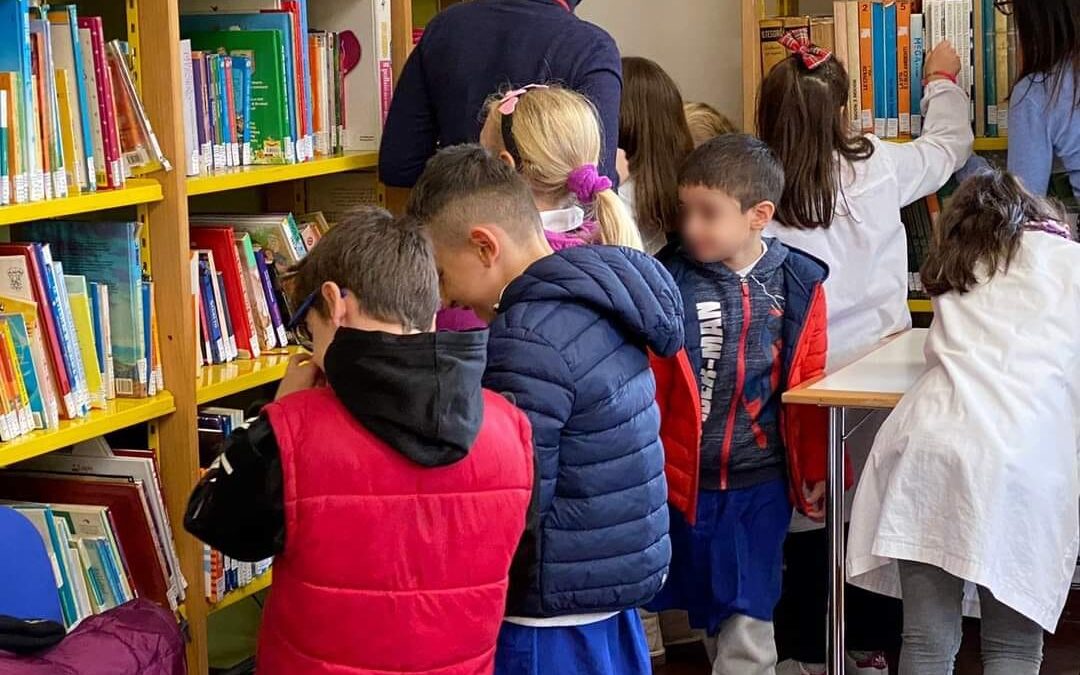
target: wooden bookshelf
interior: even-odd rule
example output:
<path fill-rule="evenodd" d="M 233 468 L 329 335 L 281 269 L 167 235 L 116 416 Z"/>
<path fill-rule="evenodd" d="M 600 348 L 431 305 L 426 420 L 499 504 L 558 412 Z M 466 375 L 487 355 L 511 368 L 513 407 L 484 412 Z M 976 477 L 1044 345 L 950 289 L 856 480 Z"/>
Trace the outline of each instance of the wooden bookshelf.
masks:
<path fill-rule="evenodd" d="M 208 176 L 191 177 L 187 179 L 187 196 L 202 195 L 309 178 L 355 170 L 374 169 L 377 165 L 377 153 L 349 153 L 344 155 L 320 158 L 307 162 L 287 165 L 238 167 Z"/>
<path fill-rule="evenodd" d="M 262 575 L 256 578 L 248 585 L 230 592 L 220 601 L 209 606 L 209 612 L 213 613 L 219 611 L 251 597 L 269 588 L 272 583 L 272 569 Z"/>
<path fill-rule="evenodd" d="M 11 205 L 0 207 L 0 226 L 48 218 L 60 218 L 109 209 L 147 204 L 162 200 L 163 196 L 161 185 L 154 179 L 130 179 L 125 188 L 116 190 L 103 190 L 70 196 L 65 198 Z"/>
<path fill-rule="evenodd" d="M 256 359 L 238 360 L 224 364 L 203 367 L 198 377 L 196 400 L 200 405 L 278 381 L 283 377 L 290 357 L 303 351 L 300 347 L 291 347 L 287 349 L 277 349 Z"/>

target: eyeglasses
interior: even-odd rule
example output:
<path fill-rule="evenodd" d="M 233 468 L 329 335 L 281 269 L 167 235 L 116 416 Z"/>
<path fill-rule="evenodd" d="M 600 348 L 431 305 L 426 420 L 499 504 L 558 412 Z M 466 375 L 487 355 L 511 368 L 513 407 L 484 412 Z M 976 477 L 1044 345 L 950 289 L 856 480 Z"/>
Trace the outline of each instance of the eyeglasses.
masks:
<path fill-rule="evenodd" d="M 321 286 L 318 287 L 307 296 L 294 312 L 288 327 L 294 333 L 300 346 L 309 351 L 313 351 L 313 344 L 314 340 L 306 322 L 306 317 L 321 295 Z M 345 298 L 347 294 L 346 288 L 340 289 L 341 297 Z"/>
<path fill-rule="evenodd" d="M 994 0 L 994 6 L 996 10 L 1005 15 L 1011 15 L 1013 12 L 1013 4 L 1012 0 Z"/>

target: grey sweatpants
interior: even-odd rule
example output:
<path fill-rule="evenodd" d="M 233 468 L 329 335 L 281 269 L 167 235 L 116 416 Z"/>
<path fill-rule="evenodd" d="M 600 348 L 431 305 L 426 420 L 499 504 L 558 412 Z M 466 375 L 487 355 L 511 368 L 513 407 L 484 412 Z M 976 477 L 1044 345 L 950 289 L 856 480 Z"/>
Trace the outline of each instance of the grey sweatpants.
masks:
<path fill-rule="evenodd" d="M 899 675 L 952 675 L 962 636 L 962 607 L 965 582 L 937 567 L 920 563 L 901 561 L 899 567 L 904 609 L 904 630 Z M 1043 654 L 1043 630 L 1039 625 L 998 601 L 986 589 L 978 587 L 981 612 L 981 640 L 984 675 L 1039 675 Z"/>
<path fill-rule="evenodd" d="M 713 675 L 774 675 L 777 663 L 777 655 L 773 623 L 752 618 L 747 616 L 737 614 L 724 621 L 717 636 L 705 638 L 706 647 L 713 665 Z"/>

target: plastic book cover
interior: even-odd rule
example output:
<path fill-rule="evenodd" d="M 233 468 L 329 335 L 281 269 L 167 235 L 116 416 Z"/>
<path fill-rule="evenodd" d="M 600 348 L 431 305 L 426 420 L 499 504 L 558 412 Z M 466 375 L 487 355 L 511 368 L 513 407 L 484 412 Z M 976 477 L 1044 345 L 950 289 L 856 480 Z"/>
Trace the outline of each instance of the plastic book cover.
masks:
<path fill-rule="evenodd" d="M 31 187 L 32 198 L 37 193 L 39 199 L 49 199 L 53 198 L 52 165 L 54 158 L 50 137 L 51 127 L 51 116 L 47 114 L 47 95 L 41 75 L 45 70 L 43 51 L 41 45 L 43 37 L 39 34 L 31 33 L 30 38 L 32 71 L 30 76 L 34 94 L 31 104 L 31 131 L 37 140 L 37 150 L 30 158 L 35 168 L 34 181 Z"/>
<path fill-rule="evenodd" d="M 0 440 L 9 441 L 25 433 L 22 424 L 22 419 L 20 414 L 21 404 L 19 399 L 17 379 L 18 375 L 17 364 L 7 349 L 5 332 L 7 326 L 0 323 L 0 414 Z"/>
<path fill-rule="evenodd" d="M 214 51 L 221 50 L 232 56 L 248 56 L 253 59 L 255 78 L 259 77 L 264 63 L 275 55 L 280 55 L 275 61 L 280 61 L 282 86 L 279 90 L 287 117 L 287 135 L 281 135 L 286 140 L 285 155 L 289 161 L 297 161 L 297 145 L 303 145 L 298 131 L 301 127 L 296 82 L 296 49 L 291 15 L 287 13 L 271 13 L 248 14 L 226 13 L 202 15 L 186 15 L 181 17 L 181 31 L 184 36 L 192 38 L 193 47 Z M 217 44 L 205 43 L 195 37 L 208 35 L 229 36 L 227 40 L 217 40 Z M 273 51 L 266 44 L 266 36 L 269 32 L 275 36 Z M 260 40 L 238 38 L 237 35 L 261 35 Z M 276 73 L 268 72 L 265 76 L 274 77 Z M 253 90 L 259 91 L 259 87 L 253 85 Z"/>
<path fill-rule="evenodd" d="M 106 399 L 111 400 L 115 398 L 115 388 L 113 382 L 111 347 L 111 341 L 108 330 L 108 286 L 95 282 L 88 283 L 93 326 L 94 340 L 102 382 L 104 386 Z"/>
<path fill-rule="evenodd" d="M 98 357 L 98 349 L 91 308 L 89 290 L 86 277 L 78 275 L 65 275 L 64 280 L 74 322 L 75 334 L 80 348 L 90 400 L 90 407 L 103 410 L 106 405 L 106 390 L 102 376 L 101 362 Z"/>
<path fill-rule="evenodd" d="M 249 301 L 253 322 L 253 327 L 258 337 L 261 349 L 265 351 L 277 347 L 276 333 L 273 324 L 268 305 L 261 282 L 250 237 L 247 233 L 236 233 L 234 239 L 241 266 L 241 273 L 245 294 Z"/>
<path fill-rule="evenodd" d="M 310 63 L 306 39 L 308 35 L 307 22 L 306 0 L 281 0 L 282 10 L 288 13 L 293 29 L 293 52 L 295 79 L 294 83 L 297 97 L 298 129 L 298 161 L 304 161 L 314 157 L 312 82 Z"/>
<path fill-rule="evenodd" d="M 78 386 L 76 400 L 80 405 L 80 414 L 84 416 L 90 412 L 91 396 L 87 376 L 87 366 L 84 362 L 70 301 L 64 279 L 64 270 L 62 261 L 51 258 L 51 248 L 47 242 L 35 245 L 36 250 L 40 252 L 44 267 L 52 271 L 52 285 L 49 289 L 58 299 L 62 330 L 64 334 L 66 357 L 70 359 Z"/>
<path fill-rule="evenodd" d="M 17 191 L 16 201 L 35 201 L 44 198 L 44 187 L 39 165 L 34 161 L 40 151 L 39 139 L 34 129 L 32 112 L 36 95 L 32 80 L 32 67 L 30 47 L 29 0 L 0 0 L 0 71 L 16 73 L 21 92 L 18 110 L 21 116 L 20 133 L 20 143 L 27 167 L 25 188 Z"/>
<path fill-rule="evenodd" d="M 60 134 L 65 162 L 66 178 L 70 193 L 82 193 L 86 180 L 85 169 L 79 159 L 81 155 L 81 148 L 77 147 L 79 137 L 76 101 L 73 89 L 69 81 L 69 71 L 62 69 L 57 69 L 54 74 L 56 84 L 57 96 L 60 112 Z"/>
<path fill-rule="evenodd" d="M 160 170 L 171 171 L 171 165 L 161 149 L 137 90 L 130 70 L 125 51 L 118 40 L 111 40 L 106 47 L 106 55 L 114 90 L 121 147 L 127 168 L 135 175 L 143 175 Z"/>
<path fill-rule="evenodd" d="M 17 72 L 2 72 L 0 76 L 0 91 L 4 92 L 7 102 L 7 155 L 8 171 L 7 188 L 10 198 L 9 203 L 23 203 L 28 200 L 27 183 L 27 157 L 22 144 L 22 129 L 24 116 L 21 110 L 22 101 Z"/>
<path fill-rule="evenodd" d="M 897 138 L 899 134 L 898 107 L 898 45 L 897 6 L 895 2 L 883 3 L 883 14 L 884 62 L 886 109 L 886 138 Z"/>
<path fill-rule="evenodd" d="M 887 44 L 885 34 L 886 30 L 884 6 L 882 0 L 875 0 L 871 3 L 872 17 L 872 29 L 873 51 L 872 59 L 874 94 L 873 110 L 874 114 L 874 126 L 873 133 L 881 138 L 887 138 L 888 100 L 889 76 L 887 72 L 887 59 L 886 54 Z"/>
<path fill-rule="evenodd" d="M 147 357 L 148 371 L 147 396 L 153 396 L 157 395 L 157 384 L 153 366 L 154 360 L 152 330 L 145 330 L 144 335 L 144 346 Z M 143 279 L 140 286 L 140 291 L 142 295 L 142 318 L 144 326 L 151 327 L 152 315 L 152 283 Z"/>
<path fill-rule="evenodd" d="M 233 89 L 236 102 L 235 121 L 236 136 L 240 151 L 240 165 L 248 165 L 252 164 L 250 119 L 251 113 L 251 59 L 246 56 L 232 56 Z"/>
<path fill-rule="evenodd" d="M 84 66 L 83 75 L 83 83 L 85 87 L 89 109 L 89 121 L 96 188 L 108 188 L 108 173 L 105 152 L 104 130 L 102 124 L 101 117 L 103 106 L 98 94 L 97 76 L 94 67 L 91 30 L 79 27 L 79 46 Z"/>
<path fill-rule="evenodd" d="M 192 64 L 196 122 L 195 126 L 197 133 L 199 156 L 199 167 L 200 173 L 208 173 L 213 167 L 213 143 L 212 126 L 210 120 L 210 102 L 208 96 L 208 74 L 206 66 L 206 58 L 204 52 L 198 51 L 192 51 Z"/>
<path fill-rule="evenodd" d="M 39 79 L 39 89 L 42 100 L 41 108 L 43 124 L 48 133 L 43 138 L 46 150 L 49 154 L 51 175 L 45 177 L 51 181 L 53 196 L 57 198 L 67 197 L 68 193 L 68 184 L 65 163 L 65 158 L 60 130 L 60 113 L 55 75 L 55 61 L 52 51 L 52 28 L 44 9 L 40 7 L 32 7 L 30 24 L 33 43 L 38 49 Z"/>
<path fill-rule="evenodd" d="M 117 396 L 142 398 L 146 396 L 147 372 L 141 290 L 142 273 L 137 223 L 100 221 L 73 222 L 51 221 L 16 226 L 17 236 L 32 240 L 50 242 L 55 256 L 64 261 L 65 269 L 74 274 L 86 276 L 88 280 L 109 286 L 109 311 Z"/>
<path fill-rule="evenodd" d="M 90 49 L 93 65 L 103 143 L 103 150 L 107 183 L 106 188 L 122 188 L 126 181 L 127 170 L 125 166 L 120 143 L 117 105 L 114 94 L 115 88 L 108 63 L 104 38 L 104 30 L 101 17 L 79 17 L 80 29 L 87 28 Z"/>
<path fill-rule="evenodd" d="M 34 302 L 0 294 L 0 316 L 19 316 L 21 320 L 21 328 L 17 327 L 14 335 L 18 343 L 22 332 L 26 333 L 31 366 L 34 372 L 33 378 L 29 377 L 25 371 L 25 354 L 20 350 L 20 367 L 24 369 L 24 375 L 29 391 L 31 381 L 36 382 L 38 394 L 41 400 L 42 419 L 43 429 L 53 429 L 58 426 L 60 413 L 58 395 L 50 369 L 38 316 L 38 305 Z"/>
<path fill-rule="evenodd" d="M 207 335 L 207 356 L 210 363 L 222 363 L 228 360 L 211 280 L 209 264 L 207 256 L 200 252 L 199 259 L 200 298 Z"/>
<path fill-rule="evenodd" d="M 223 273 L 219 271 L 215 271 L 213 280 L 215 291 L 219 300 L 219 306 L 222 310 L 225 329 L 229 337 L 229 347 L 231 351 L 230 355 L 231 359 L 244 358 L 251 358 L 251 353 L 247 351 L 241 352 L 239 346 L 240 339 L 237 335 L 232 312 L 225 299 L 227 297 Z"/>
<path fill-rule="evenodd" d="M 83 172 L 83 191 L 92 191 L 96 189 L 96 162 L 93 149 L 94 137 L 90 109 L 91 103 L 85 70 L 86 64 L 81 43 L 82 35 L 78 25 L 78 14 L 76 5 L 66 5 L 49 9 L 48 18 L 53 25 L 54 55 L 58 60 L 58 67 L 69 68 L 74 85 L 77 106 L 78 134 L 79 139 L 77 146 L 81 150 L 80 165 Z M 70 57 L 70 67 L 66 62 Z"/>
<path fill-rule="evenodd" d="M 194 48 L 214 53 L 220 48 L 233 55 L 248 55 L 253 61 L 251 130 L 254 164 L 281 164 L 289 162 L 286 150 L 292 150 L 292 139 L 289 118 L 284 49 L 279 31 L 225 31 L 210 33 L 194 33 L 189 36 Z"/>
<path fill-rule="evenodd" d="M 24 317 L 18 313 L 0 313 L 0 322 L 7 324 L 20 375 L 25 391 L 35 429 L 44 429 L 49 414 L 47 410 L 41 384 L 38 378 L 38 369 L 34 361 L 34 355 L 31 343 L 31 338 Z"/>
<path fill-rule="evenodd" d="M 222 57 L 216 53 L 206 53 L 205 57 L 208 110 L 208 127 L 212 141 L 212 163 L 214 170 L 228 167 L 228 155 L 222 125 L 220 82 L 220 61 Z"/>
<path fill-rule="evenodd" d="M 217 228 L 191 227 L 190 238 L 193 248 L 208 250 L 212 251 L 217 273 L 222 276 L 225 301 L 229 310 L 226 323 L 232 323 L 240 358 L 257 358 L 260 354 L 258 334 L 256 329 L 250 300 L 245 292 L 242 264 L 236 248 L 233 229 L 226 227 Z"/>
<path fill-rule="evenodd" d="M 36 386 L 36 382 L 27 382 L 24 376 L 20 352 L 16 345 L 16 338 L 14 334 L 14 326 L 10 324 L 5 324 L 4 328 L 6 344 L 10 359 L 14 369 L 18 392 L 18 399 L 20 407 L 20 420 L 23 433 L 29 433 L 41 427 L 43 423 L 39 411 L 35 411 L 31 402 L 29 386 Z M 30 374 L 33 378 L 34 374 L 31 369 Z"/>
<path fill-rule="evenodd" d="M 981 3 L 982 13 L 982 27 L 981 25 L 983 54 L 982 63 L 982 72 L 975 75 L 982 78 L 985 95 L 986 117 L 986 124 L 985 134 L 989 137 L 995 137 L 999 136 L 998 119 L 998 87 L 996 61 L 995 17 L 997 13 L 994 0 L 975 0 Z M 1008 83 L 1000 83 L 1004 87 L 1008 88 Z"/>
<path fill-rule="evenodd" d="M 291 216 L 287 214 L 267 214 L 254 216 L 226 215 L 193 216 L 189 219 L 192 227 L 230 227 L 235 230 L 249 233 L 253 244 L 273 253 L 276 265 L 281 273 L 287 272 L 290 267 L 306 255 L 306 249 L 294 222 L 290 226 Z"/>
<path fill-rule="evenodd" d="M 209 273 L 209 284 L 218 316 L 218 320 L 224 345 L 223 357 L 227 362 L 236 359 L 238 355 L 237 340 L 233 327 L 230 314 L 230 309 L 227 303 L 223 287 L 219 282 L 220 276 L 213 252 L 209 250 L 199 250 L 200 260 L 204 258 L 208 261 Z"/>
<path fill-rule="evenodd" d="M 253 253 L 264 295 L 266 299 L 278 345 L 285 348 L 288 344 L 288 338 L 285 328 L 284 320 L 271 279 L 268 268 L 267 257 L 261 247 L 253 247 Z"/>
<path fill-rule="evenodd" d="M 3 352 L 3 367 L 6 391 L 14 411 L 13 421 L 17 435 L 23 435 L 35 430 L 33 415 L 30 405 L 28 392 L 22 376 L 18 355 L 15 348 L 10 325 L 0 320 L 0 348 Z"/>
<path fill-rule="evenodd" d="M 185 176 L 197 176 L 200 171 L 198 132 L 196 123 L 194 74 L 193 70 L 191 45 L 189 40 L 180 40 L 180 63 L 183 104 L 182 110 L 183 116 L 184 140 L 184 160 Z"/>
<path fill-rule="evenodd" d="M 71 388 L 70 393 L 72 416 L 76 418 L 86 415 L 88 401 L 83 381 L 80 377 L 78 363 L 78 352 L 72 339 L 71 328 L 56 282 L 56 272 L 47 246 L 35 243 L 30 245 L 30 251 L 36 262 L 35 272 L 38 276 L 43 290 L 42 305 L 50 316 L 55 328 L 60 351 L 60 361 L 66 373 Z"/>
<path fill-rule="evenodd" d="M 921 104 L 923 91 L 923 70 L 925 55 L 924 15 L 915 12 L 911 17 L 911 65 L 910 80 L 912 84 L 911 89 L 911 136 L 917 136 L 921 134 L 922 122 Z"/>

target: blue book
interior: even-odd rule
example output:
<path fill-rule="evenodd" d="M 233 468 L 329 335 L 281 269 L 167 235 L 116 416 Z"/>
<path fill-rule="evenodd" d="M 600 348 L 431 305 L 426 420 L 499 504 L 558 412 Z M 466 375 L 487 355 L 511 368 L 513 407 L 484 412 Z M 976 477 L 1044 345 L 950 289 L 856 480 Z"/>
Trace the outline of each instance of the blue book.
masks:
<path fill-rule="evenodd" d="M 236 335 L 231 315 L 226 300 L 227 296 L 222 272 L 217 272 L 212 275 L 212 281 L 215 286 L 215 291 L 225 304 L 221 308 L 221 315 L 224 319 L 223 334 L 230 346 L 230 351 L 229 360 L 233 360 L 238 356 L 234 346 L 236 343 Z"/>
<path fill-rule="evenodd" d="M 210 336 L 211 353 L 209 355 L 211 363 L 223 363 L 227 360 L 222 329 L 220 322 L 220 316 L 213 289 L 208 259 L 205 255 L 200 254 L 199 263 L 200 292 L 207 316 L 208 332 Z"/>
<path fill-rule="evenodd" d="M 996 73 L 995 12 L 994 0 L 975 0 L 982 3 L 983 35 L 983 69 L 986 109 L 986 127 L 985 132 L 987 137 L 995 137 L 999 136 L 998 117 L 998 93 Z"/>
<path fill-rule="evenodd" d="M 277 301 L 270 275 L 269 268 L 264 251 L 260 248 L 255 251 L 256 266 L 258 270 L 263 291 L 266 297 L 269 311 L 279 346 L 284 347 L 288 346 L 288 337 L 286 332 L 282 313 Z"/>
<path fill-rule="evenodd" d="M 35 366 L 31 344 L 24 317 L 20 314 L 0 314 L 0 319 L 8 324 L 12 337 L 18 361 L 18 367 L 29 397 L 30 407 L 35 429 L 44 429 L 47 416 L 44 400 L 42 396 Z"/>
<path fill-rule="evenodd" d="M 234 123 L 237 133 L 237 141 L 240 146 L 241 165 L 248 165 L 252 163 L 251 146 L 251 74 L 251 58 L 247 56 L 232 56 L 232 70 L 235 102 L 237 118 Z"/>
<path fill-rule="evenodd" d="M 872 62 L 874 90 L 874 134 L 881 138 L 887 138 L 888 101 L 887 62 L 886 53 L 887 45 L 884 6 L 881 0 L 875 0 L 872 4 L 871 10 L 872 22 L 873 58 Z M 895 85 L 896 77 L 895 72 L 892 79 Z"/>
<path fill-rule="evenodd" d="M 55 277 L 56 291 L 59 297 L 62 314 L 65 343 L 65 348 L 73 350 L 70 356 L 77 378 L 82 415 L 88 414 L 91 406 L 91 399 L 85 365 L 69 298 L 62 261 L 58 260 L 51 260 L 51 268 Z M 49 245 L 45 244 L 40 245 L 47 262 L 51 254 Z"/>
<path fill-rule="evenodd" d="M 68 195 L 67 178 L 64 167 L 64 155 L 62 143 L 54 60 L 52 50 L 51 25 L 47 18 L 46 9 L 42 7 L 31 7 L 30 34 L 40 35 L 41 60 L 49 71 L 43 75 L 39 74 L 45 109 L 39 110 L 39 114 L 46 120 L 52 139 L 42 139 L 46 145 L 44 151 L 48 153 L 51 159 L 51 175 L 45 176 L 46 196 L 50 198 L 62 198 Z"/>
<path fill-rule="evenodd" d="M 69 273 L 85 276 L 88 282 L 95 282 L 109 286 L 109 321 L 111 336 L 115 386 L 118 396 L 141 398 L 147 395 L 148 370 L 144 333 L 147 328 L 143 320 L 141 284 L 142 278 L 141 251 L 138 223 L 103 221 L 46 221 L 15 226 L 15 234 L 24 240 L 48 242 Z"/>
<path fill-rule="evenodd" d="M 32 64 L 30 43 L 29 0 L 0 0 L 0 72 L 15 72 L 22 96 L 18 106 L 21 119 L 20 139 L 25 159 L 25 175 L 17 176 L 14 198 L 16 203 L 44 199 L 44 186 L 41 176 L 41 163 L 33 159 L 38 156 L 38 135 L 34 132 L 30 113 L 34 108 L 36 94 L 32 79 Z"/>
<path fill-rule="evenodd" d="M 120 580 L 120 573 L 117 562 L 113 555 L 112 548 L 107 538 L 92 539 L 95 545 L 109 590 L 117 605 L 123 604 L 127 599 L 125 591 Z"/>
<path fill-rule="evenodd" d="M 225 61 L 227 56 L 220 55 L 211 62 L 215 69 L 216 97 L 218 101 L 217 116 L 215 123 L 221 130 L 221 140 L 225 150 L 226 166 L 234 166 L 232 147 L 234 140 L 234 123 L 229 117 L 229 104 L 228 87 L 226 81 L 226 74 Z"/>
<path fill-rule="evenodd" d="M 81 417 L 87 415 L 89 404 L 89 394 L 84 389 L 85 381 L 80 378 L 81 356 L 74 338 L 72 323 L 68 319 L 69 312 L 65 312 L 57 284 L 57 278 L 48 244 L 34 243 L 32 246 L 47 298 L 47 303 L 60 340 L 64 367 L 71 389 L 74 416 Z"/>
<path fill-rule="evenodd" d="M 181 32 L 183 37 L 189 38 L 194 34 L 233 30 L 254 31 L 272 31 L 279 32 L 285 55 L 284 63 L 287 84 L 286 88 L 287 109 L 291 133 L 285 148 L 288 161 L 297 161 L 297 145 L 301 140 L 299 133 L 300 128 L 298 110 L 295 59 L 295 43 L 293 39 L 292 18 L 289 13 L 265 12 L 263 13 L 232 13 L 189 15 L 181 15 Z M 307 54 L 306 43 L 302 48 L 303 54 Z"/>
<path fill-rule="evenodd" d="M 886 138 L 899 138 L 898 80 L 897 12 L 896 3 L 884 4 L 883 11 L 884 19 L 886 94 Z"/>
<path fill-rule="evenodd" d="M 98 282 L 89 282 L 88 286 L 92 325 L 94 333 L 94 343 L 101 375 L 107 390 L 109 377 L 107 365 L 107 356 L 105 352 L 105 327 L 103 323 L 104 312 L 102 306 L 101 289 L 103 285 Z"/>
<path fill-rule="evenodd" d="M 911 133 L 914 138 L 921 134 L 922 119 L 921 108 L 921 103 L 923 91 L 923 85 L 925 50 L 924 23 L 924 14 L 912 14 L 910 31 L 911 39 L 911 127 Z"/>
<path fill-rule="evenodd" d="M 142 308 L 142 321 L 145 328 L 143 332 L 144 345 L 148 366 L 151 371 L 154 360 L 152 334 L 151 328 L 152 288 L 152 282 L 145 280 L 141 282 Z M 152 396 L 156 394 L 155 377 L 148 377 L 148 395 Z"/>
<path fill-rule="evenodd" d="M 97 190 L 96 173 L 93 151 L 94 138 L 90 110 L 89 94 L 84 70 L 88 65 L 84 63 L 79 32 L 77 7 L 73 4 L 50 8 L 49 18 L 56 30 L 66 30 L 70 32 L 70 38 L 73 48 L 74 78 L 79 109 L 80 134 L 84 151 L 87 180 L 83 190 L 92 192 Z M 88 66 L 93 69 L 93 63 Z"/>

